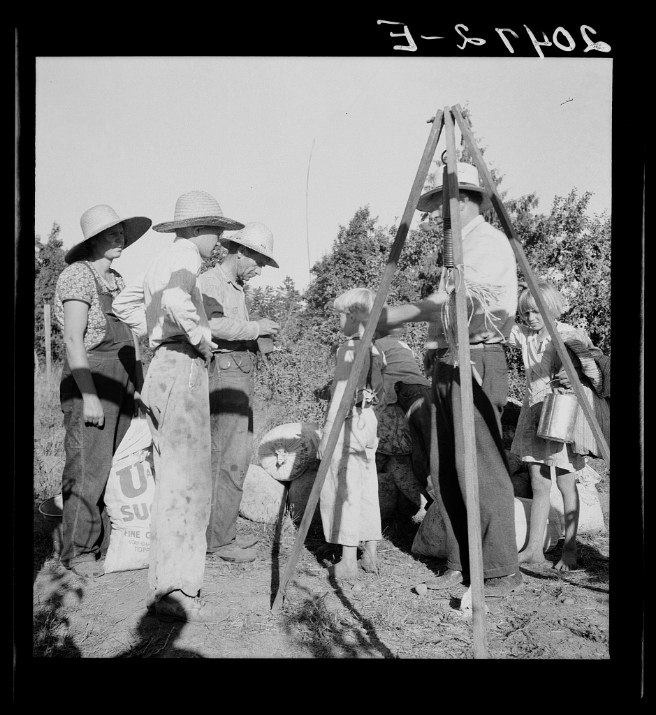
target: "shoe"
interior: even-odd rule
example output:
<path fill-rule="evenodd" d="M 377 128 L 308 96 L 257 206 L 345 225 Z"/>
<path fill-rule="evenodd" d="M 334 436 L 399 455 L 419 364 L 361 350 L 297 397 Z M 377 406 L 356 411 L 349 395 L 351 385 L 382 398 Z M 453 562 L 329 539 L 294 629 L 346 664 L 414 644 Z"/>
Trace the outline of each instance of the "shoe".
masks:
<path fill-rule="evenodd" d="M 199 623 L 212 624 L 225 620 L 214 607 L 210 605 L 200 597 L 190 597 L 180 591 L 174 591 L 155 602 L 155 612 L 158 619 L 163 622 L 172 622 L 177 620 L 189 623 Z"/>
<path fill-rule="evenodd" d="M 99 578 L 105 575 L 104 566 L 104 561 L 96 560 L 86 560 L 72 563 L 71 563 L 66 567 L 77 575 L 84 578 Z"/>
<path fill-rule="evenodd" d="M 247 549 L 252 547 L 259 543 L 259 539 L 256 536 L 238 535 L 237 536 L 234 543 L 241 549 Z"/>
<path fill-rule="evenodd" d="M 426 583 L 427 588 L 438 590 L 445 589 L 463 583 L 464 580 L 462 572 L 450 569 L 447 568 L 440 576 Z"/>
<path fill-rule="evenodd" d="M 517 589 L 523 582 L 522 573 L 518 572 L 514 574 L 501 577 L 491 578 L 484 580 L 484 590 L 485 596 L 503 596 L 508 595 Z"/>
<path fill-rule="evenodd" d="M 225 561 L 243 563 L 255 561 L 256 557 L 256 552 L 254 549 L 240 548 L 234 541 L 233 543 L 222 547 L 209 553 Z"/>
<path fill-rule="evenodd" d="M 259 539 L 253 536 L 237 535 L 234 541 L 229 544 L 213 549 L 208 549 L 205 553 L 208 555 L 216 553 L 221 550 L 234 547 L 242 549 L 249 549 L 259 543 Z"/>

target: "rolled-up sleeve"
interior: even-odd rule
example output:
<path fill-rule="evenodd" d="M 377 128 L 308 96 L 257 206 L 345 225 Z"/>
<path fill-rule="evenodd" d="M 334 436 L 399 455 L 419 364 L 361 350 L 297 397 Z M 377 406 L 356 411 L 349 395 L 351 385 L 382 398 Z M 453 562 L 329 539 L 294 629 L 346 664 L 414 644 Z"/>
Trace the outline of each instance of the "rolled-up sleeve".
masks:
<path fill-rule="evenodd" d="M 114 300 L 112 306 L 113 313 L 123 322 L 130 327 L 137 336 L 141 337 L 147 335 L 147 328 L 144 297 L 143 276 L 136 281 L 125 286 L 125 287 Z"/>
<path fill-rule="evenodd" d="M 201 317 L 196 306 L 202 306 L 202 297 L 198 283 L 198 276 L 201 266 L 200 258 L 190 252 L 185 251 L 179 254 L 182 262 L 177 269 L 171 272 L 168 283 L 162 292 L 160 307 L 167 321 L 188 337 L 189 342 L 194 345 L 198 345 L 203 337 L 203 332 L 201 324 Z"/>

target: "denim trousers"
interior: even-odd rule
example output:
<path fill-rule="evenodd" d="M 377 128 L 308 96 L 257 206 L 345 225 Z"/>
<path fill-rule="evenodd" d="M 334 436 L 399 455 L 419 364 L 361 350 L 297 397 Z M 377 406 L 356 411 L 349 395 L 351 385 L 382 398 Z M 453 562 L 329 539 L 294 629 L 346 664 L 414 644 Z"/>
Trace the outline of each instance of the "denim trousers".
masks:
<path fill-rule="evenodd" d="M 508 386 L 507 363 L 503 349 L 500 345 L 497 351 L 471 350 L 471 359 L 483 381 L 480 386 L 472 375 L 474 423 L 484 578 L 499 577 L 516 573 L 519 567 L 515 534 L 514 493 L 506 456 L 501 437 L 501 413 L 507 400 Z M 437 484 L 432 485 L 442 507 L 446 532 L 447 567 L 469 575 L 469 557 L 464 456 L 456 447 L 456 437 L 463 434 L 462 412 L 460 403 L 461 387 L 459 368 L 438 359 L 435 366 L 433 381 L 436 415 L 437 446 L 432 477 L 437 474 Z"/>
<path fill-rule="evenodd" d="M 155 486 L 151 516 L 151 540 L 148 579 L 150 591 L 149 601 L 160 599 L 171 591 L 180 590 L 193 598 L 199 594 L 204 577 L 206 554 L 206 531 L 210 512 L 211 475 L 208 382 L 206 362 L 190 344 L 181 342 L 158 346 L 147 372 L 142 397 L 153 439 Z"/>
<path fill-rule="evenodd" d="M 211 436 L 212 492 L 210 517 L 207 532 L 207 550 L 211 552 L 234 541 L 236 537 L 236 525 L 243 493 L 243 486 L 252 454 L 253 436 L 253 420 L 252 401 L 255 354 L 248 351 L 215 353 L 209 368 L 209 393 Z"/>
<path fill-rule="evenodd" d="M 135 355 L 133 346 L 122 345 L 119 349 L 106 351 L 90 351 L 87 357 L 92 378 L 104 412 L 104 423 L 102 427 L 85 424 L 82 397 L 67 362 L 63 369 L 60 387 L 60 401 L 64 419 L 65 433 L 64 444 L 66 461 L 62 476 L 62 495 L 63 499 L 62 530 L 63 534 L 61 560 L 68 565 L 97 558 L 102 549 L 107 549 L 110 526 L 108 519 L 103 519 L 104 503 L 102 499 L 112 465 L 113 455 L 128 429 L 134 412 L 134 385 Z"/>

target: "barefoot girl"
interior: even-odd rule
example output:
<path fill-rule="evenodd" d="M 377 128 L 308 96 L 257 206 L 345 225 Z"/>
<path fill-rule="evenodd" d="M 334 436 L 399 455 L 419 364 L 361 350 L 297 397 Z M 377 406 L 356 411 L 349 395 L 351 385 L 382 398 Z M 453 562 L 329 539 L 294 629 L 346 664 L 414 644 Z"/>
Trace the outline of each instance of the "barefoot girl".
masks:
<path fill-rule="evenodd" d="M 519 554 L 519 563 L 540 563 L 545 561 L 543 551 L 544 537 L 550 506 L 551 481 L 553 476 L 563 497 L 565 521 L 565 535 L 561 558 L 555 566 L 557 570 L 568 571 L 577 569 L 576 539 L 579 516 L 579 498 L 576 486 L 577 472 L 585 467 L 584 455 L 589 452 L 575 443 L 565 443 L 541 438 L 536 435 L 544 398 L 552 392 L 552 385 L 560 390 L 560 382 L 555 378 L 561 364 L 543 319 L 529 290 L 525 288 L 519 296 L 518 311 L 524 325 L 514 324 L 508 343 L 512 347 L 521 348 L 526 376 L 526 392 L 511 450 L 527 462 L 533 495 L 530 517 L 530 528 L 528 544 Z M 566 344 L 570 341 L 595 349 L 585 331 L 556 320 L 566 311 L 566 303 L 560 292 L 547 282 L 539 282 L 537 286 L 546 305 L 556 323 L 556 328 Z"/>
<path fill-rule="evenodd" d="M 342 545 L 342 559 L 329 570 L 336 579 L 358 579 L 357 549 L 360 542 L 364 542 L 364 552 L 359 565 L 366 571 L 377 572 L 377 543 L 382 538 L 375 454 L 378 442 L 376 416 L 372 405 L 382 399 L 384 359 L 373 343 L 369 348 L 357 384 L 352 406 L 344 421 L 320 495 L 320 509 L 325 539 L 329 543 Z M 339 313 L 341 330 L 347 339 L 338 349 L 332 393 L 317 457 L 323 459 L 329 437 L 373 303 L 376 294 L 367 288 L 355 288 L 338 296 L 334 302 L 334 309 Z"/>

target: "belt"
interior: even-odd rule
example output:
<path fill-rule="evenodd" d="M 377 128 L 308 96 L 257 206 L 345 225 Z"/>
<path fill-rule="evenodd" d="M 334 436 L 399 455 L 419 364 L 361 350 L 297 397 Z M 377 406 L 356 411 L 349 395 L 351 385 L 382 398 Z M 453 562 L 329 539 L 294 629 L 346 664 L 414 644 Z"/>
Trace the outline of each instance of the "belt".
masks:
<path fill-rule="evenodd" d="M 502 343 L 479 343 L 475 344 L 470 344 L 470 350 L 479 349 L 490 351 L 498 351 L 504 349 Z"/>
<path fill-rule="evenodd" d="M 191 348 L 195 348 L 187 339 L 181 338 L 179 339 L 168 339 L 160 343 L 156 348 L 173 345 L 185 345 Z"/>
<path fill-rule="evenodd" d="M 475 344 L 470 344 L 469 346 L 470 350 L 499 351 L 503 351 L 505 346 L 501 343 L 477 343 Z M 450 348 L 437 348 L 437 354 L 438 358 L 444 357 L 448 352 Z"/>
<path fill-rule="evenodd" d="M 256 352 L 256 341 L 231 341 L 216 339 L 212 338 L 217 347 L 214 352 L 216 353 L 225 352 Z"/>

